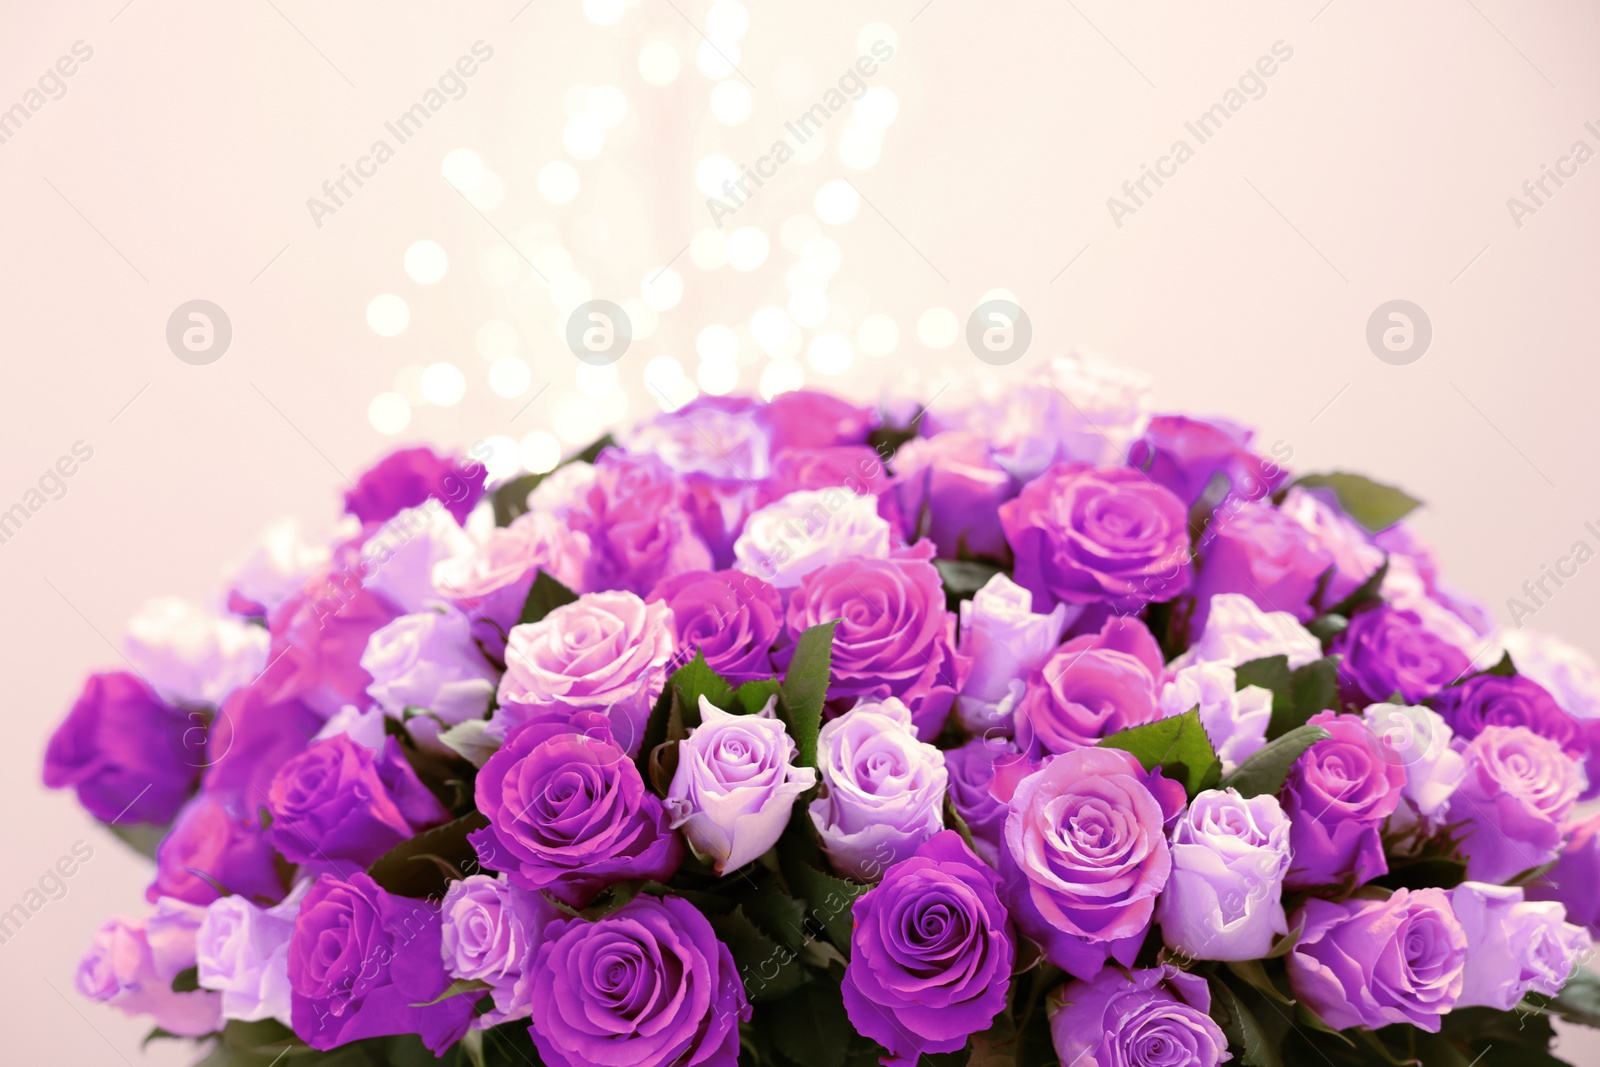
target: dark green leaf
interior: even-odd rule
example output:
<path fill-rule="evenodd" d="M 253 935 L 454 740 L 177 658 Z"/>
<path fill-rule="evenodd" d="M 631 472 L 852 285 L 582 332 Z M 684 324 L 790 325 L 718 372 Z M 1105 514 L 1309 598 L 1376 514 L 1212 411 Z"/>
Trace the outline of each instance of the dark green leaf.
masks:
<path fill-rule="evenodd" d="M 735 898 L 749 919 L 767 936 L 798 951 L 812 936 L 806 929 L 806 904 L 791 895 L 772 872 L 758 863 L 747 878 L 741 879 L 734 888 Z"/>
<path fill-rule="evenodd" d="M 650 765 L 658 748 L 668 740 L 674 700 L 674 691 L 669 679 L 668 684 L 664 685 L 647 719 L 640 747 L 636 757 L 636 763 L 643 777 L 650 782 Z"/>
<path fill-rule="evenodd" d="M 476 853 L 466 839 L 469 833 L 489 826 L 488 819 L 476 811 L 438 827 L 428 830 L 396 846 L 372 864 L 368 873 L 381 888 L 402 896 L 422 898 L 441 896 L 450 881 L 439 860 L 465 871 L 476 870 L 478 865 Z"/>
<path fill-rule="evenodd" d="M 1211 1015 L 1228 1039 L 1230 1047 L 1239 1052 L 1239 1063 L 1245 1067 L 1284 1067 L 1276 1043 L 1272 1041 L 1254 1015 L 1227 983 L 1213 976 L 1209 981 L 1212 992 Z"/>
<path fill-rule="evenodd" d="M 728 709 L 748 714 L 755 714 L 761 712 L 772 698 L 780 693 L 781 683 L 777 678 L 748 681 L 739 686 L 733 693 L 734 708 Z"/>
<path fill-rule="evenodd" d="M 1185 713 L 1122 730 L 1099 741 L 1100 746 L 1128 751 L 1136 757 L 1147 770 L 1161 768 L 1165 777 L 1183 785 L 1190 798 L 1216 784 L 1221 775 L 1221 763 L 1200 721 L 1197 708 Z"/>
<path fill-rule="evenodd" d="M 839 620 L 832 620 L 806 629 L 798 638 L 795 652 L 780 687 L 780 710 L 789 731 L 796 741 L 799 766 L 812 767 L 816 765 L 817 739 L 831 674 L 832 639 Z"/>
<path fill-rule="evenodd" d="M 413 1007 L 425 1007 L 434 1005 L 457 997 L 481 994 L 493 989 L 488 983 L 480 980 L 467 980 L 458 978 L 451 981 L 439 995 L 425 1002 L 409 1005 Z"/>
<path fill-rule="evenodd" d="M 905 443 L 918 435 L 915 427 L 894 427 L 881 424 L 868 435 L 867 444 L 877 452 L 880 458 L 889 459 Z"/>
<path fill-rule="evenodd" d="M 1578 968 L 1569 978 L 1559 994 L 1553 998 L 1546 998 L 1537 994 L 1530 994 L 1528 1002 L 1567 1021 L 1589 1027 L 1600 1028 L 1600 976 L 1584 968 Z"/>
<path fill-rule="evenodd" d="M 734 690 L 731 685 L 707 664 L 702 653 L 697 651 L 693 659 L 671 675 L 670 683 L 679 705 L 678 710 L 685 728 L 700 726 L 701 716 L 700 699 L 703 695 L 715 707 L 726 710 L 732 702 Z"/>
<path fill-rule="evenodd" d="M 1395 487 L 1376 482 L 1363 476 L 1341 472 L 1304 476 L 1296 480 L 1295 485 L 1310 488 L 1328 488 L 1332 490 L 1345 514 L 1373 533 L 1377 533 L 1392 526 L 1421 505 L 1420 501 Z"/>
<path fill-rule="evenodd" d="M 579 596 L 541 568 L 533 581 L 519 618 L 519 624 L 523 625 L 540 622 L 555 609 L 575 602 Z"/>
<path fill-rule="evenodd" d="M 1388 556 L 1385 556 L 1383 563 L 1354 590 L 1342 600 L 1328 609 L 1328 614 L 1343 617 L 1347 619 L 1359 609 L 1381 599 L 1379 593 L 1389 568 Z"/>
<path fill-rule="evenodd" d="M 1503 652 L 1501 659 L 1493 666 L 1480 673 L 1497 676 L 1507 677 L 1516 676 L 1518 671 L 1509 652 Z"/>
<path fill-rule="evenodd" d="M 996 564 L 980 561 L 962 561 L 936 558 L 933 562 L 941 577 L 946 594 L 948 609 L 958 611 L 960 601 L 969 599 L 996 574 L 1003 572 L 1003 568 Z"/>
<path fill-rule="evenodd" d="M 1349 620 L 1346 616 L 1332 613 L 1327 613 L 1318 616 L 1306 624 L 1306 629 L 1326 648 L 1334 638 L 1348 628 Z"/>
<path fill-rule="evenodd" d="M 191 966 L 178 972 L 171 981 L 172 992 L 179 993 L 195 992 L 200 990 L 197 966 Z"/>
<path fill-rule="evenodd" d="M 1319 711 L 1331 709 L 1337 710 L 1339 706 L 1339 656 L 1321 658 L 1297 669 L 1293 672 L 1293 702 L 1294 714 L 1298 720 L 1294 725 L 1301 725 Z"/>
<path fill-rule="evenodd" d="M 740 907 L 721 915 L 709 915 L 708 919 L 719 940 L 727 946 L 738 968 L 747 994 L 752 1001 L 770 1001 L 786 996 L 806 981 L 807 975 L 794 949 L 769 937 L 757 927 Z"/>
<path fill-rule="evenodd" d="M 159 845 L 167 833 L 167 827 L 141 823 L 135 824 L 103 824 L 102 825 L 125 844 L 146 857 L 154 859 Z"/>
<path fill-rule="evenodd" d="M 807 983 L 782 998 L 759 1007 L 756 1017 L 756 1028 L 770 1036 L 773 1047 L 789 1062 L 799 1067 L 843 1067 L 851 1039 L 856 1036 L 844 1008 L 839 983 L 825 979 L 819 979 Z"/>
<path fill-rule="evenodd" d="M 1466 863 L 1459 859 L 1442 856 L 1429 856 L 1410 862 L 1391 857 L 1389 871 L 1373 879 L 1370 884 L 1390 889 L 1411 889 L 1434 888 L 1451 889 L 1460 884 L 1466 878 Z"/>
<path fill-rule="evenodd" d="M 1288 772 L 1304 751 L 1317 742 L 1331 735 L 1319 726 L 1303 725 L 1272 741 L 1251 755 L 1232 773 L 1221 780 L 1220 787 L 1236 789 L 1242 796 L 1276 795 L 1282 788 Z"/>

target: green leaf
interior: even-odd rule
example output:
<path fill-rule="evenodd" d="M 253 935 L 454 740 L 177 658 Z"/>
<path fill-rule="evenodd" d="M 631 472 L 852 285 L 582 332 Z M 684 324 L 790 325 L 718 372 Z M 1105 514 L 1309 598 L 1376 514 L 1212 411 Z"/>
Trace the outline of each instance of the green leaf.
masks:
<path fill-rule="evenodd" d="M 102 823 L 102 825 L 125 844 L 148 858 L 154 859 L 159 845 L 166 835 L 168 827 L 142 823 L 134 824 L 116 824 Z"/>
<path fill-rule="evenodd" d="M 782 684 L 777 678 L 752 680 L 744 683 L 735 690 L 733 696 L 735 706 L 732 710 L 748 714 L 756 714 L 762 711 L 771 699 L 779 694 Z"/>
<path fill-rule="evenodd" d="M 372 864 L 367 872 L 381 888 L 402 896 L 424 898 L 442 895 L 450 880 L 438 860 L 464 870 L 476 870 L 478 863 L 476 853 L 466 839 L 468 834 L 488 826 L 489 820 L 479 812 L 473 812 L 443 825 L 426 831 L 395 846 Z"/>
<path fill-rule="evenodd" d="M 481 720 L 466 720 L 439 733 L 437 740 L 480 769 L 501 746 L 501 742 L 487 735 L 488 722 Z"/>
<path fill-rule="evenodd" d="M 706 916 L 720 941 L 727 946 L 737 966 L 747 994 L 752 1001 L 776 1000 L 792 992 L 806 981 L 807 976 L 794 949 L 769 937 L 756 926 L 740 907 L 726 914 Z"/>
<path fill-rule="evenodd" d="M 201 989 L 198 980 L 198 973 L 197 966 L 191 966 L 178 972 L 171 981 L 171 990 L 176 993 L 182 993 L 195 992 Z"/>
<path fill-rule="evenodd" d="M 780 686 L 780 712 L 789 731 L 796 741 L 799 766 L 812 767 L 816 765 L 818 735 L 827 692 L 831 679 L 831 661 L 832 639 L 839 620 L 832 620 L 806 629 L 798 639 L 795 652 Z"/>
<path fill-rule="evenodd" d="M 1245 1067 L 1284 1067 L 1276 1043 L 1271 1040 L 1253 1014 L 1227 983 L 1213 976 L 1209 981 L 1212 992 L 1211 1015 L 1227 1037 L 1230 1047 L 1238 1051 L 1240 1055 L 1239 1063 Z"/>
<path fill-rule="evenodd" d="M 707 664 L 702 653 L 697 651 L 693 659 L 671 675 L 670 685 L 679 704 L 678 711 L 686 728 L 700 726 L 701 717 L 700 700 L 702 696 L 717 708 L 726 710 L 732 701 L 734 691 L 731 685 Z"/>
<path fill-rule="evenodd" d="M 1359 609 L 1374 602 L 1381 600 L 1380 590 L 1389 568 L 1389 561 L 1386 555 L 1383 563 L 1354 590 L 1342 600 L 1327 610 L 1329 614 L 1347 619 Z"/>
<path fill-rule="evenodd" d="M 1294 1003 L 1293 999 L 1281 991 L 1270 978 L 1261 959 L 1246 961 L 1227 961 L 1224 966 L 1235 975 L 1259 992 L 1283 1005 L 1288 1005 Z"/>
<path fill-rule="evenodd" d="M 452 980 L 440 994 L 432 999 L 425 1002 L 412 1004 L 411 1007 L 428 1007 L 456 997 L 487 992 L 493 988 L 487 983 L 480 980 L 469 980 L 457 978 Z"/>
<path fill-rule="evenodd" d="M 900 427 L 880 425 L 868 434 L 867 443 L 882 458 L 892 457 L 903 444 L 917 436 L 917 431 L 914 426 Z"/>
<path fill-rule="evenodd" d="M 1372 533 L 1377 533 L 1392 526 L 1421 505 L 1421 501 L 1395 487 L 1376 482 L 1363 476 L 1341 472 L 1309 475 L 1297 479 L 1294 485 L 1310 488 L 1327 488 L 1332 490 L 1345 513 Z"/>
<path fill-rule="evenodd" d="M 770 1036 L 773 1047 L 788 1062 L 800 1067 L 844 1067 L 848 1047 L 855 1034 L 844 1008 L 839 985 L 836 981 L 819 979 L 807 983 L 782 998 L 759 1007 L 755 1019 L 757 1030 Z"/>
<path fill-rule="evenodd" d="M 959 611 L 959 601 L 971 599 L 995 574 L 1003 573 L 1004 568 L 996 564 L 982 561 L 965 561 L 945 559 L 935 559 L 933 563 L 943 582 L 949 610 Z"/>
<path fill-rule="evenodd" d="M 1600 976 L 1584 968 L 1579 968 L 1571 975 L 1558 995 L 1553 998 L 1546 998 L 1537 994 L 1530 994 L 1525 1003 L 1573 1023 L 1600 1029 Z"/>
<path fill-rule="evenodd" d="M 1338 707 L 1338 657 L 1325 657 L 1290 671 L 1286 655 L 1276 655 L 1244 663 L 1235 670 L 1237 687 L 1255 685 L 1271 690 L 1273 694 L 1272 714 L 1266 736 L 1270 742 L 1305 724 L 1317 711 Z"/>
<path fill-rule="evenodd" d="M 1221 774 L 1221 763 L 1199 719 L 1198 708 L 1185 713 L 1119 731 L 1101 740 L 1098 746 L 1123 750 L 1132 753 L 1148 771 L 1161 768 L 1165 777 L 1182 784 L 1190 798 L 1216 784 Z"/>
<path fill-rule="evenodd" d="M 540 474 L 528 474 L 511 480 L 497 487 L 491 495 L 491 500 L 496 526 L 504 527 L 528 511 L 528 496 L 548 476 L 547 472 Z M 582 451 L 559 464 L 557 468 L 578 461 L 593 463 L 604 449 L 616 444 L 611 434 L 606 434 L 588 446 Z"/>
<path fill-rule="evenodd" d="M 1256 751 L 1220 782 L 1221 788 L 1233 788 L 1246 798 L 1261 795 L 1275 795 L 1281 790 L 1290 768 L 1311 745 L 1331 735 L 1319 726 L 1304 725 L 1299 726 Z"/>
<path fill-rule="evenodd" d="M 1297 669 L 1293 673 L 1293 706 L 1296 719 L 1295 726 L 1301 725 L 1319 711 L 1339 708 L 1339 656 L 1321 658 Z"/>
<path fill-rule="evenodd" d="M 579 596 L 541 568 L 537 573 L 527 596 L 518 621 L 519 626 L 543 621 L 554 609 L 576 602 Z"/>

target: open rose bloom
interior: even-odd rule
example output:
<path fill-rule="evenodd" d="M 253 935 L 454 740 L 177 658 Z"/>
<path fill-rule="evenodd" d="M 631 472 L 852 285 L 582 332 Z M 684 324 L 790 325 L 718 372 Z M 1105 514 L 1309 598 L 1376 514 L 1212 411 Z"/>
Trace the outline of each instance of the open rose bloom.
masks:
<path fill-rule="evenodd" d="M 110 918 L 86 947 L 76 989 L 174 1040 L 203 1042 L 215 1063 L 298 1066 L 443 1062 L 458 1067 L 849 1067 L 938 1063 L 1128 1067 L 1281 1063 L 1550 1063 L 1554 1025 L 1594 1024 L 1600 987 L 1584 968 L 1600 926 L 1600 673 L 1586 654 L 1551 637 L 1497 633 L 1485 614 L 1445 587 L 1395 495 L 1354 474 L 1308 476 L 1233 421 L 1147 411 L 1143 378 L 1073 355 L 1023 384 L 955 390 L 933 412 L 897 412 L 803 390 L 761 400 L 710 395 L 628 429 L 543 475 L 495 476 L 467 456 L 410 448 L 378 461 L 347 492 L 342 522 L 275 525 L 209 607 L 156 599 L 129 623 L 126 663 L 89 677 L 44 752 L 44 780 L 130 840 L 151 841 L 146 914 Z"/>

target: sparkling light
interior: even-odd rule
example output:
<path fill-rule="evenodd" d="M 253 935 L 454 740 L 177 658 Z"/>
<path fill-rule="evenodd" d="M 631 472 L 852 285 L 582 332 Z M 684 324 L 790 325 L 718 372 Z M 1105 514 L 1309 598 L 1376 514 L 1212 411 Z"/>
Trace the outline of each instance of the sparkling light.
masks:
<path fill-rule="evenodd" d="M 532 382 L 532 370 L 525 361 L 515 355 L 499 358 L 489 366 L 488 380 L 491 391 L 498 396 L 509 399 L 516 399 L 526 393 Z"/>
<path fill-rule="evenodd" d="M 478 263 L 479 275 L 488 283 L 497 287 L 508 287 L 527 274 L 526 264 L 515 252 L 500 243 L 489 247 L 480 254 Z"/>
<path fill-rule="evenodd" d="M 535 474 L 547 473 L 560 464 L 562 457 L 561 444 L 553 435 L 543 430 L 535 430 L 524 437 L 519 445 L 519 456 L 522 467 Z"/>
<path fill-rule="evenodd" d="M 406 274 L 412 281 L 425 285 L 433 284 L 443 279 L 448 267 L 448 257 L 443 247 L 434 241 L 425 239 L 413 243 L 405 252 L 403 262 Z"/>
<path fill-rule="evenodd" d="M 866 170 L 878 161 L 881 148 L 881 140 L 875 131 L 859 128 L 846 129 L 841 137 L 838 147 L 839 158 L 846 167 L 856 170 Z"/>
<path fill-rule="evenodd" d="M 578 389 L 588 397 L 597 398 L 604 397 L 618 389 L 619 374 L 616 364 L 598 365 L 580 362 L 576 371 L 575 378 Z"/>
<path fill-rule="evenodd" d="M 675 307 L 681 299 L 683 291 L 683 279 L 671 266 L 648 272 L 641 281 L 641 296 L 647 306 L 656 311 L 664 311 Z"/>
<path fill-rule="evenodd" d="M 886 314 L 877 313 L 866 316 L 857 327 L 856 338 L 856 345 L 867 356 L 877 358 L 889 355 L 897 348 L 899 340 L 899 328 L 894 319 Z"/>
<path fill-rule="evenodd" d="M 801 254 L 808 243 L 820 234 L 820 226 L 813 215 L 794 215 L 785 220 L 780 231 L 780 239 L 784 248 L 794 254 Z"/>
<path fill-rule="evenodd" d="M 801 253 L 801 261 L 825 277 L 830 277 L 838 271 L 842 261 L 842 252 L 838 243 L 828 237 L 818 236 L 807 242 Z"/>
<path fill-rule="evenodd" d="M 813 338 L 807 350 L 807 357 L 812 367 L 822 374 L 829 375 L 839 374 L 848 369 L 853 361 L 854 354 L 850 340 L 841 334 L 833 333 L 824 333 Z"/>
<path fill-rule="evenodd" d="M 511 477 L 521 470 L 518 443 L 511 438 L 503 435 L 493 435 L 478 442 L 471 453 L 475 456 L 482 457 L 489 479 L 496 480 Z"/>
<path fill-rule="evenodd" d="M 704 40 L 697 50 L 696 61 L 697 67 L 704 76 L 716 80 L 721 80 L 735 75 L 740 56 L 740 50 L 736 43 L 729 41 L 721 41 L 714 44 L 709 40 Z"/>
<path fill-rule="evenodd" d="M 696 186 L 705 195 L 719 197 L 725 195 L 725 186 L 737 180 L 739 173 L 738 168 L 728 156 L 717 153 L 706 156 L 696 165 Z"/>
<path fill-rule="evenodd" d="M 394 392 L 387 392 L 376 395 L 369 404 L 368 413 L 369 422 L 378 433 L 386 435 L 398 434 L 409 425 L 411 418 L 411 408 L 404 397 Z"/>
<path fill-rule="evenodd" d="M 792 293 L 804 289 L 825 289 L 829 281 L 829 276 L 812 264 L 803 260 L 792 265 L 786 275 L 786 284 Z"/>
<path fill-rule="evenodd" d="M 768 238 L 759 228 L 752 226 L 743 226 L 734 230 L 729 236 L 727 242 L 727 255 L 729 264 L 736 270 L 746 272 L 755 270 L 767 259 L 769 248 Z"/>
<path fill-rule="evenodd" d="M 898 38 L 896 32 L 886 24 L 879 22 L 874 22 L 863 27 L 858 33 L 855 44 L 859 55 L 870 55 L 877 59 L 881 59 L 880 53 L 874 51 L 873 46 L 879 42 L 886 44 L 891 51 L 898 49 Z"/>
<path fill-rule="evenodd" d="M 587 96 L 585 106 L 585 114 L 607 129 L 615 128 L 623 122 L 628 113 L 628 103 L 625 95 L 619 88 L 609 85 L 602 85 L 591 90 Z"/>
<path fill-rule="evenodd" d="M 709 271 L 719 269 L 728 263 L 727 239 L 720 230 L 708 228 L 697 233 L 691 241 L 689 251 L 690 260 L 700 269 Z"/>
<path fill-rule="evenodd" d="M 752 111 L 752 96 L 745 83 L 737 79 L 729 79 L 720 82 L 713 88 L 710 99 L 711 110 L 715 118 L 724 125 L 733 126 L 740 125 L 748 119 Z"/>
<path fill-rule="evenodd" d="M 714 395 L 725 395 L 733 391 L 738 386 L 739 372 L 737 364 L 730 361 L 713 360 L 703 362 L 699 367 L 696 375 L 699 386 L 704 392 Z"/>
<path fill-rule="evenodd" d="M 575 158 L 582 160 L 594 158 L 605 145 L 605 127 L 588 115 L 581 115 L 568 120 L 563 132 L 563 144 L 568 153 Z"/>
<path fill-rule="evenodd" d="M 444 155 L 441 165 L 441 172 L 446 181 L 456 188 L 465 192 L 477 187 L 483 179 L 485 169 L 481 158 L 475 151 L 465 148 L 457 148 Z"/>
<path fill-rule="evenodd" d="M 696 339 L 696 351 L 702 360 L 733 362 L 738 352 L 738 338 L 733 330 L 724 325 L 710 325 L 701 330 Z"/>
<path fill-rule="evenodd" d="M 788 359 L 775 359 L 767 364 L 762 371 L 758 387 L 761 394 L 765 399 L 770 400 L 776 395 L 802 388 L 805 383 L 805 373 L 803 368 L 798 362 Z"/>
<path fill-rule="evenodd" d="M 425 400 L 440 407 L 450 407 L 461 401 L 466 391 L 466 379 L 460 369 L 451 363 L 440 361 L 432 364 L 425 368 L 420 379 L 420 387 Z"/>
<path fill-rule="evenodd" d="M 573 166 L 565 161 L 554 161 L 540 169 L 537 179 L 537 185 L 540 195 L 549 203 L 559 205 L 568 203 L 578 194 L 581 183 L 579 173 Z"/>
<path fill-rule="evenodd" d="M 741 4 L 732 0 L 718 0 L 708 11 L 706 17 L 706 29 L 709 36 L 717 40 L 737 41 L 743 38 L 748 30 L 750 20 L 748 10 Z"/>
<path fill-rule="evenodd" d="M 505 193 L 505 184 L 498 174 L 490 170 L 485 170 L 480 181 L 473 188 L 463 191 L 466 198 L 474 207 L 484 211 L 494 210 L 503 204 Z"/>
<path fill-rule="evenodd" d="M 860 195 L 850 183 L 842 179 L 835 179 L 824 184 L 817 192 L 814 203 L 815 213 L 822 222 L 832 225 L 840 225 L 852 219 L 858 212 L 860 205 Z"/>
<path fill-rule="evenodd" d="M 797 328 L 784 310 L 774 306 L 765 306 L 755 311 L 750 324 L 751 334 L 764 351 L 773 354 L 785 348 L 797 334 Z"/>
<path fill-rule="evenodd" d="M 657 356 L 649 361 L 644 368 L 643 377 L 652 396 L 663 410 L 675 411 L 698 395 L 695 385 L 688 379 L 680 362 L 672 356 Z"/>
<path fill-rule="evenodd" d="M 410 314 L 408 306 L 403 298 L 395 294 L 380 294 L 370 301 L 366 310 L 366 320 L 370 328 L 378 335 L 384 337 L 399 336 L 409 324 Z"/>
<path fill-rule="evenodd" d="M 481 325 L 475 335 L 475 344 L 480 357 L 492 361 L 516 354 L 518 347 L 518 337 L 515 327 L 503 320 L 490 320 Z"/>
<path fill-rule="evenodd" d="M 873 86 L 854 105 L 853 118 L 865 128 L 881 130 L 890 125 L 898 115 L 898 100 L 892 90 L 883 86 Z"/>
<path fill-rule="evenodd" d="M 609 27 L 617 24 L 622 17 L 626 6 L 624 0 L 583 0 L 582 7 L 585 16 L 594 24 L 601 27 Z"/>
<path fill-rule="evenodd" d="M 675 81 L 681 71 L 681 60 L 675 48 L 669 43 L 662 41 L 655 41 L 644 46 L 639 53 L 638 67 L 641 77 L 647 84 L 658 87 L 663 87 Z"/>
<path fill-rule="evenodd" d="M 829 304 L 826 293 L 819 289 L 804 288 L 795 290 L 791 295 L 788 304 L 788 312 L 795 322 L 802 326 L 811 327 L 820 324 L 827 315 Z"/>
<path fill-rule="evenodd" d="M 926 310 L 919 318 L 916 326 L 918 340 L 928 348 L 941 349 L 952 345 L 959 334 L 959 321 L 954 313 L 944 308 L 937 307 Z"/>

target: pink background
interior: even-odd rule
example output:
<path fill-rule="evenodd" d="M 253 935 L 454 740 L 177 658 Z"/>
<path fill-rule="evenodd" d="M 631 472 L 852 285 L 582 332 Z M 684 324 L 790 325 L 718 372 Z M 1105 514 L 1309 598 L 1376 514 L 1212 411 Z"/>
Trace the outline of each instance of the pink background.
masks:
<path fill-rule="evenodd" d="M 275 516 L 331 520 L 342 480 L 398 441 L 551 433 L 565 445 L 601 414 L 631 420 L 660 409 L 643 369 L 661 355 L 696 373 L 695 335 L 711 322 L 742 328 L 759 305 L 785 306 L 793 254 L 778 241 L 783 220 L 809 212 L 821 184 L 846 176 L 867 200 L 850 222 L 822 228 L 843 250 L 826 317 L 801 333 L 854 335 L 865 314 L 889 314 L 899 326 L 899 349 L 828 376 L 799 356 L 805 381 L 867 400 L 887 386 L 924 395 L 988 369 L 964 348 L 921 345 L 914 323 L 929 308 L 949 308 L 960 322 L 989 290 L 1008 289 L 1033 321 L 1033 347 L 1010 374 L 1080 344 L 1152 373 L 1162 406 L 1232 415 L 1291 445 L 1297 469 L 1369 471 L 1427 500 L 1419 521 L 1456 583 L 1506 614 L 1505 600 L 1600 522 L 1593 448 L 1595 250 L 1600 234 L 1600 162 L 1590 162 L 1519 228 L 1505 201 L 1582 138 L 1598 149 L 1600 70 L 1593 62 L 1600 12 L 1581 2 L 1299 0 L 1269 5 L 973 4 L 959 0 L 761 5 L 739 47 L 754 111 L 730 128 L 707 110 L 714 80 L 694 68 L 706 0 L 639 0 L 604 28 L 572 2 L 421 3 L 152 0 L 40 5 L 10 0 L 0 21 L 0 109 L 11 106 L 80 39 L 94 55 L 0 150 L 7 389 L 0 393 L 0 511 L 81 439 L 95 454 L 0 553 L 0 641 L 11 684 L 1 910 L 81 838 L 96 856 L 0 953 L 10 1058 L 80 1063 L 137 1060 L 143 1026 L 76 997 L 71 970 L 103 914 L 141 909 L 146 866 L 37 780 L 41 747 L 87 670 L 121 663 L 109 642 L 149 595 L 212 596 L 224 566 Z M 850 170 L 836 151 L 847 118 L 833 117 L 818 159 L 787 164 L 727 225 L 761 228 L 772 249 L 757 271 L 701 270 L 681 249 L 709 223 L 694 167 L 708 152 L 750 162 L 855 59 L 858 31 L 871 22 L 895 32 L 896 54 L 874 78 L 900 105 L 873 167 Z M 564 317 L 518 255 L 564 245 L 596 297 L 638 298 L 642 279 L 673 259 L 684 296 L 617 366 L 617 394 L 585 394 L 556 329 Z M 314 226 L 304 202 L 480 39 L 495 56 L 338 214 Z M 1294 57 L 1136 213 L 1115 225 L 1105 203 L 1281 39 Z M 458 405 L 420 405 L 397 440 L 374 431 L 367 408 L 404 367 L 454 362 L 468 385 Z M 1420 303 L 1433 322 L 1433 347 L 1409 367 L 1380 363 L 1363 340 L 1368 314 L 1393 297 Z M 233 321 L 232 348 L 207 367 L 179 362 L 163 340 L 168 313 L 194 297 L 218 302 Z M 561 142 L 573 85 L 616 85 L 629 111 L 594 159 L 571 159 Z M 1533 620 L 1598 654 L 1600 574 L 1583 569 Z M 517 399 L 494 395 L 473 339 L 490 318 L 514 322 L 533 384 Z M 446 152 L 472 148 L 505 186 L 502 202 L 479 213 L 440 174 Z M 417 285 L 401 266 L 406 248 L 424 237 L 444 246 L 451 266 L 439 284 Z M 636 57 L 652 41 L 673 45 L 685 66 L 671 87 L 645 85 Z M 557 208 L 536 190 L 539 168 L 563 158 L 582 176 L 578 200 Z M 411 322 L 398 337 L 377 337 L 364 310 L 382 292 L 405 299 Z M 753 389 L 769 359 L 740 331 L 739 387 Z M 1600 1063 L 1600 1040 L 1580 1034 L 1564 1048 L 1573 1063 Z M 149 1063 L 184 1063 L 178 1047 L 155 1046 Z"/>

